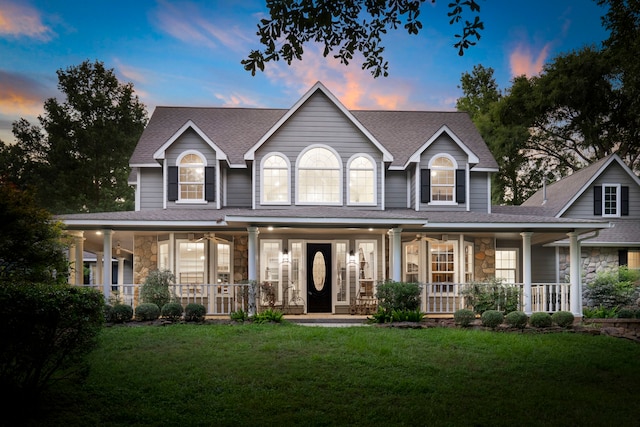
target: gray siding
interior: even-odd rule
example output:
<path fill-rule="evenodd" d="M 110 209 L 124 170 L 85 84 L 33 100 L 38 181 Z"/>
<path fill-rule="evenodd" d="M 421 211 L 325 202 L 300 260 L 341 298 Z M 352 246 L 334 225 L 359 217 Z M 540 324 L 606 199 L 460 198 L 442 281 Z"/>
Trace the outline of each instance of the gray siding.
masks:
<path fill-rule="evenodd" d="M 327 97 L 320 93 L 316 93 L 290 117 L 288 121 L 261 147 L 257 150 L 255 158 L 256 176 L 255 186 L 256 192 L 256 198 L 255 202 L 257 208 L 271 208 L 271 206 L 260 206 L 260 175 L 259 171 L 262 158 L 268 153 L 277 152 L 281 153 L 288 158 L 291 166 L 290 173 L 290 190 L 291 206 L 295 206 L 295 181 L 296 161 L 302 150 L 311 145 L 318 144 L 329 146 L 338 152 L 342 165 L 342 204 L 347 206 L 347 163 L 353 154 L 364 153 L 372 157 L 376 167 L 377 208 L 381 206 L 381 174 L 385 172 L 380 169 L 382 154 L 357 128 Z"/>
<path fill-rule="evenodd" d="M 489 198 L 488 195 L 489 188 L 488 184 L 488 172 L 476 172 L 470 171 L 470 186 L 469 190 L 470 206 L 470 210 L 474 212 L 480 212 L 487 213 L 489 208 L 488 203 Z"/>
<path fill-rule="evenodd" d="M 439 154 L 447 154 L 451 156 L 456 160 L 458 169 L 462 169 L 466 168 L 468 157 L 466 153 L 446 134 L 442 134 L 439 138 L 430 145 L 421 155 L 419 169 L 429 168 L 429 161 L 435 156 Z M 462 211 L 466 210 L 466 204 L 454 205 L 436 205 L 432 206 L 428 204 L 420 203 L 420 210 L 441 210 Z"/>
<path fill-rule="evenodd" d="M 231 207 L 251 207 L 251 197 L 252 193 L 251 182 L 251 169 L 228 169 L 226 173 L 227 180 L 226 185 L 226 206 Z"/>
<path fill-rule="evenodd" d="M 555 248 L 551 247 L 533 246 L 531 255 L 532 259 L 532 283 L 555 283 L 556 279 L 556 267 L 557 269 L 556 261 Z"/>
<path fill-rule="evenodd" d="M 138 173 L 140 180 L 140 210 L 151 209 L 158 209 L 163 207 L 163 185 L 162 168 L 140 168 Z"/>
<path fill-rule="evenodd" d="M 409 192 L 409 206 L 411 209 L 415 209 L 416 203 L 416 189 L 417 181 L 416 168 L 415 164 L 414 164 L 407 168 L 407 172 L 409 176 L 410 183 L 407 191 Z"/>
<path fill-rule="evenodd" d="M 386 185 L 385 199 L 387 208 L 407 208 L 407 171 L 388 171 L 385 180 L 386 178 L 385 187 Z"/>
<path fill-rule="evenodd" d="M 618 184 L 629 187 L 629 216 L 621 217 L 627 219 L 640 218 L 640 188 L 632 178 L 616 163 L 611 163 L 609 166 L 591 185 L 571 206 L 562 216 L 570 218 L 586 218 L 593 219 L 593 186 L 608 184 Z"/>

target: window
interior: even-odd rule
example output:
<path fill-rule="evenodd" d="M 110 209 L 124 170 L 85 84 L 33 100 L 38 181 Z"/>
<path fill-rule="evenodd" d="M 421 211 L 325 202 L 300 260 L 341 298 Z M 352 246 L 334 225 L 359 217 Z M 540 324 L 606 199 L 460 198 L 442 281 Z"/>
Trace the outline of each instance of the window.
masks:
<path fill-rule="evenodd" d="M 465 276 L 464 274 L 465 279 L 465 283 L 469 283 L 473 282 L 474 274 L 474 247 L 472 243 L 466 242 L 464 244 L 464 254 Z"/>
<path fill-rule="evenodd" d="M 179 172 L 178 176 L 179 194 L 179 200 L 200 201 L 204 201 L 204 162 L 200 156 L 192 153 L 184 155 L 179 162 Z"/>
<path fill-rule="evenodd" d="M 430 243 L 431 269 L 431 282 L 436 284 L 432 285 L 433 292 L 452 292 L 455 279 L 456 253 L 456 242 L 444 241 L 446 242 Z M 451 283 L 451 285 L 446 285 L 442 283 Z"/>
<path fill-rule="evenodd" d="M 337 155 L 328 149 L 320 147 L 307 149 L 299 158 L 297 164 L 298 177 L 297 182 L 297 202 L 304 204 L 332 204 L 337 205 L 341 204 L 341 164 Z"/>
<path fill-rule="evenodd" d="M 430 179 L 431 183 L 431 202 L 454 202 L 455 174 L 455 167 L 453 161 L 447 157 L 439 156 L 434 159 L 430 165 L 431 175 Z"/>
<path fill-rule="evenodd" d="M 205 242 L 178 241 L 178 248 L 177 267 L 178 275 L 177 279 L 179 284 L 204 284 L 206 276 L 205 247 Z"/>
<path fill-rule="evenodd" d="M 619 216 L 619 212 L 618 209 L 620 204 L 619 201 L 619 185 L 603 185 L 603 216 Z"/>
<path fill-rule="evenodd" d="M 495 275 L 496 279 L 502 280 L 507 283 L 516 283 L 517 277 L 517 267 L 518 251 L 515 249 L 496 249 L 495 254 Z"/>
<path fill-rule="evenodd" d="M 629 250 L 627 256 L 627 265 L 629 269 L 636 270 L 640 271 L 640 250 Z"/>
<path fill-rule="evenodd" d="M 169 253 L 169 241 L 158 242 L 158 269 L 163 270 L 172 269 L 170 268 Z"/>
<path fill-rule="evenodd" d="M 345 303 L 349 302 L 349 281 L 347 265 L 348 265 L 348 260 L 347 243 L 339 242 L 335 244 L 336 252 L 337 282 L 336 303 Z"/>
<path fill-rule="evenodd" d="M 280 301 L 280 296 L 282 291 L 281 287 L 280 256 L 281 258 L 282 242 L 279 240 L 261 240 L 260 257 L 260 277 L 262 285 L 271 287 L 271 292 L 265 292 L 264 288 L 261 292 L 263 304 L 274 303 Z M 275 301 L 268 301 L 269 294 L 273 295 Z"/>
<path fill-rule="evenodd" d="M 612 217 L 629 216 L 629 187 L 618 184 L 604 184 L 593 187 L 594 191 L 593 197 L 594 205 L 594 216 Z"/>
<path fill-rule="evenodd" d="M 356 259 L 358 292 L 357 293 L 359 297 L 373 298 L 375 294 L 374 284 L 375 284 L 377 277 L 377 261 L 376 241 L 370 240 L 365 240 L 361 241 L 356 241 L 356 249 L 355 253 Z"/>
<path fill-rule="evenodd" d="M 362 155 L 358 155 L 349 162 L 349 171 L 348 176 L 349 182 L 348 186 L 349 194 L 349 204 L 375 204 L 375 171 L 373 161 Z"/>
<path fill-rule="evenodd" d="M 289 165 L 288 161 L 284 156 L 277 154 L 274 154 L 264 157 L 261 168 L 262 178 L 261 204 L 290 204 L 289 191 Z"/>
<path fill-rule="evenodd" d="M 217 269 L 216 279 L 218 284 L 224 284 L 231 283 L 231 245 L 228 243 L 216 243 L 217 257 L 217 261 L 216 265 Z"/>
<path fill-rule="evenodd" d="M 420 281 L 419 276 L 419 243 L 417 242 L 404 243 L 404 269 L 403 274 L 405 282 L 413 283 L 417 283 Z"/>

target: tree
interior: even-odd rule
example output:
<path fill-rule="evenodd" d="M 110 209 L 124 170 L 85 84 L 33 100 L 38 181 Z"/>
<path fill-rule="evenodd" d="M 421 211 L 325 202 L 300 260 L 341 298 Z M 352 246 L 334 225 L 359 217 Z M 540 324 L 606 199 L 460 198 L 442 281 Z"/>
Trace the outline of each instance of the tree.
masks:
<path fill-rule="evenodd" d="M 382 43 L 383 36 L 389 30 L 396 30 L 401 26 L 411 35 L 418 34 L 422 27 L 422 22 L 418 19 L 425 0 L 267 0 L 266 5 L 269 10 L 270 19 L 261 19 L 257 33 L 265 50 L 252 50 L 246 59 L 241 61 L 245 69 L 255 75 L 257 69 L 263 72 L 265 62 L 285 60 L 289 66 L 294 59 L 302 60 L 304 44 L 312 42 L 320 42 L 324 44 L 323 57 L 337 49 L 338 53 L 333 56 L 340 59 L 341 63 L 348 65 L 356 51 L 364 55 L 363 69 L 370 69 L 373 77 L 388 76 L 388 62 L 383 58 L 384 47 Z M 480 38 L 480 32 L 484 27 L 478 15 L 480 8 L 476 0 L 453 0 L 448 4 L 450 23 L 462 25 L 462 34 L 456 34 L 457 41 L 454 45 L 461 55 Z M 465 13 L 476 14 L 471 22 L 463 18 Z"/>
<path fill-rule="evenodd" d="M 33 195 L 29 192 L 20 190 L 12 184 L 0 179 L 0 247 L 0 283 L 15 282 L 67 283 L 68 264 L 65 256 L 61 225 L 52 221 L 51 215 L 45 210 L 36 205 Z"/>
<path fill-rule="evenodd" d="M 33 187 L 39 204 L 54 213 L 90 212 L 128 210 L 133 208 L 133 191 L 127 181 L 129 173 L 128 161 L 147 122 L 147 111 L 135 94 L 131 83 L 120 84 L 112 69 L 107 70 L 102 62 L 86 62 L 57 72 L 59 90 L 67 96 L 63 103 L 54 98 L 47 99 L 44 104 L 45 114 L 38 117 L 39 125 L 33 125 L 23 118 L 13 124 L 13 132 L 17 140 L 16 146 L 0 145 L 0 163 L 7 177 L 22 188 Z"/>

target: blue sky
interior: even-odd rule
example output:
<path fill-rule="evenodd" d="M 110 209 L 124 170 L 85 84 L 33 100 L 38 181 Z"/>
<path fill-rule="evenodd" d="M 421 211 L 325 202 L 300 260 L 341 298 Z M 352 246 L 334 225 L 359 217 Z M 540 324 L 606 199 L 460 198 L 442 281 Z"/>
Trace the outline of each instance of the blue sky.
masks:
<path fill-rule="evenodd" d="M 256 25 L 266 14 L 265 0 L 188 1 L 152 0 L 0 0 L 0 140 L 12 142 L 11 123 L 22 117 L 35 124 L 47 97 L 63 98 L 57 90 L 57 70 L 80 64 L 86 60 L 100 60 L 115 71 L 120 81 L 133 83 L 135 90 L 151 114 L 156 105 L 289 108 L 319 79 L 350 109 L 454 110 L 456 100 L 462 93 L 458 87 L 461 74 L 470 70 L 477 64 L 494 68 L 499 87 L 506 88 L 515 75 L 536 75 L 553 56 L 591 44 L 599 46 L 607 35 L 601 24 L 602 9 L 591 0 L 479 0 L 485 30 L 478 44 L 461 57 L 452 46 L 457 28 L 447 24 L 448 0 L 426 1 L 421 16 L 424 28 L 417 37 L 393 31 L 384 42 L 391 76 L 376 79 L 360 68 L 357 58 L 347 68 L 332 58 L 323 58 L 317 46 L 306 47 L 304 61 L 288 66 L 284 63 L 267 64 L 266 71 L 253 77 L 239 64 L 253 48 L 259 48 Z"/>

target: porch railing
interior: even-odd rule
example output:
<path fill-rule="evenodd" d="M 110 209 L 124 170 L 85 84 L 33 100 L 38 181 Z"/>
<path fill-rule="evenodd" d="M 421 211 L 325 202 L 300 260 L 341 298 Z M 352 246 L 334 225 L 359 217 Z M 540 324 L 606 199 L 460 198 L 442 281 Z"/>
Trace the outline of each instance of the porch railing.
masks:
<path fill-rule="evenodd" d="M 430 283 L 423 285 L 423 305 L 427 314 L 453 314 L 456 310 L 464 308 L 470 308 L 469 299 L 465 295 L 464 291 L 470 284 L 448 283 Z M 570 311 L 570 284 L 546 283 L 536 283 L 531 285 L 531 312 L 546 312 L 551 313 L 559 311 Z M 516 287 L 519 291 L 519 310 L 524 311 L 525 307 L 525 299 L 524 284 L 520 283 L 504 285 Z"/>
<path fill-rule="evenodd" d="M 246 312 L 249 307 L 249 284 L 177 284 L 168 286 L 170 291 L 177 301 L 181 303 L 184 307 L 190 303 L 195 303 L 203 305 L 207 311 L 207 315 L 228 315 L 232 312 L 242 309 Z M 140 293 L 141 285 L 137 284 L 124 284 L 111 286 L 111 298 L 116 299 L 122 303 L 129 305 L 135 309 L 141 302 Z M 102 285 L 86 285 L 102 291 Z"/>

